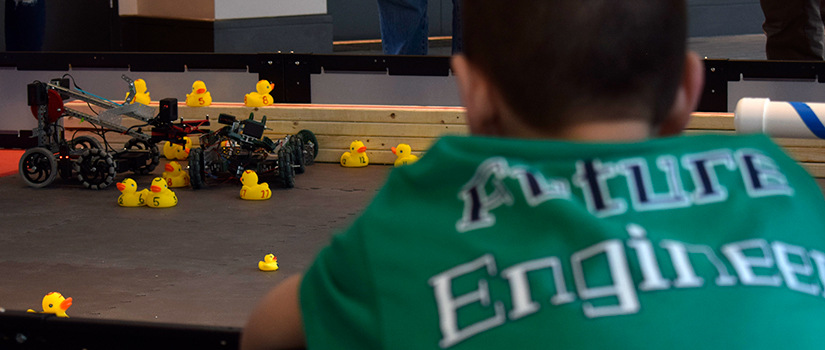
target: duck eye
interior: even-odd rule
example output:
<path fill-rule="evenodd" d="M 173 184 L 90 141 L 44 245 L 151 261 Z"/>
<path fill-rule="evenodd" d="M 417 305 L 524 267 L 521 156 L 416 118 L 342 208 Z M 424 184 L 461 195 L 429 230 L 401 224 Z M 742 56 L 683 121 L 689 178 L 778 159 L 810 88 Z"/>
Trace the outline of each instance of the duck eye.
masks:
<path fill-rule="evenodd" d="M 48 307 L 51 308 L 53 307 L 53 304 L 49 304 Z"/>

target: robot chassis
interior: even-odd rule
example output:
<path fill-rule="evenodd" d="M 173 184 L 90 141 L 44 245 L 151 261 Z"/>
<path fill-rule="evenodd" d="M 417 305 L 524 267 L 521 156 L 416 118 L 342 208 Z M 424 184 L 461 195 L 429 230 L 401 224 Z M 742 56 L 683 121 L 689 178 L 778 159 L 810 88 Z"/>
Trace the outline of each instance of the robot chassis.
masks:
<path fill-rule="evenodd" d="M 194 133 L 204 133 L 198 128 L 209 124 L 208 119 L 183 121 L 177 124 L 173 123 L 177 118 L 177 100 L 173 98 L 161 100 L 159 114 L 155 117 L 153 108 L 139 103 L 130 104 L 135 95 L 134 82 L 124 74 L 123 79 L 130 85 L 125 104 L 120 105 L 80 90 L 69 89 L 69 79 L 55 79 L 47 83 L 37 81 L 28 85 L 28 103 L 38 122 L 38 127 L 33 130 L 33 137 L 37 137 L 37 146 L 26 150 L 20 160 L 19 172 L 23 180 L 31 187 L 40 188 L 50 185 L 59 173 L 64 180 L 75 176 L 86 187 L 92 189 L 102 189 L 112 184 L 116 173 L 130 170 L 139 174 L 150 173 L 159 163 L 159 153 L 156 143 L 163 140 L 184 144 L 184 136 Z M 94 128 L 102 133 L 114 131 L 131 136 L 122 150 L 114 150 L 106 144 L 110 151 L 103 148 L 97 139 L 87 136 L 74 137 L 70 140 L 65 139 L 65 130 L 58 120 L 66 116 L 89 122 L 100 129 Z M 96 115 L 87 114 L 64 106 L 62 101 L 73 98 L 104 109 Z M 122 115 L 142 121 L 144 125 L 129 127 L 121 125 Z M 152 126 L 151 136 L 142 132 L 142 126 Z"/>
<path fill-rule="evenodd" d="M 239 120 L 234 116 L 222 113 L 218 119 L 218 123 L 226 125 L 218 130 L 200 135 L 200 147 L 192 149 L 189 158 L 189 170 L 191 182 L 194 189 L 206 188 L 207 180 L 225 181 L 232 179 L 239 179 L 245 170 L 253 170 L 262 177 L 273 176 L 285 188 L 294 188 L 294 175 L 303 173 L 307 165 L 314 164 L 314 160 L 318 153 L 318 144 L 315 136 L 310 130 L 302 130 L 295 134 L 274 141 L 263 135 L 266 126 L 266 116 L 260 121 L 255 121 L 252 113 L 246 120 Z"/>

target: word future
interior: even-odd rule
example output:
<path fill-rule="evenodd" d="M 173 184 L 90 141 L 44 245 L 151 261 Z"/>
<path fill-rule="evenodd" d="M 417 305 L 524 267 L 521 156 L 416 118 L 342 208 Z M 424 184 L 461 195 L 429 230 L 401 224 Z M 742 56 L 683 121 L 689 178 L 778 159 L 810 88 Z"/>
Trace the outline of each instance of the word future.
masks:
<path fill-rule="evenodd" d="M 732 242 L 717 248 L 665 239 L 657 243 L 667 252 L 676 275 L 673 279 L 663 276 L 654 253 L 655 249 L 644 228 L 635 224 L 627 224 L 628 240 L 613 239 L 600 242 L 573 253 L 568 257 L 550 256 L 521 262 L 499 271 L 494 254 L 490 253 L 437 274 L 429 280 L 438 309 L 442 338 L 438 344 L 444 349 L 473 336 L 540 311 L 541 306 L 531 294 L 528 272 L 543 270 L 553 277 L 556 293 L 549 298 L 551 304 L 559 305 L 581 300 L 584 315 L 590 318 L 634 314 L 641 309 L 638 292 L 679 288 L 700 288 L 706 282 L 696 274 L 691 261 L 691 255 L 703 256 L 718 271 L 714 283 L 719 286 L 746 285 L 779 286 L 784 282 L 789 289 L 814 295 L 821 295 L 823 291 L 821 282 L 825 281 L 825 253 L 781 242 L 756 239 Z M 756 150 L 744 149 L 735 152 L 726 149 L 681 156 L 680 160 L 670 154 L 657 157 L 656 164 L 667 179 L 668 191 L 663 193 L 654 192 L 647 162 L 641 158 L 631 158 L 612 163 L 603 163 L 598 160 L 584 160 L 577 162 L 572 182 L 581 192 L 589 212 L 599 217 L 616 216 L 629 210 L 628 200 L 635 211 L 668 210 L 725 201 L 728 197 L 727 187 L 720 183 L 717 171 L 739 172 L 750 197 L 791 196 L 794 192 L 773 160 Z M 533 208 L 548 200 L 572 200 L 571 184 L 564 178 L 547 179 L 541 173 L 518 166 L 511 167 L 504 158 L 491 158 L 479 166 L 473 178 L 464 186 L 459 196 L 464 202 L 464 213 L 455 226 L 460 233 L 495 226 L 493 210 L 502 205 L 513 205 L 514 196 L 502 181 L 509 178 L 518 180 L 524 201 Z M 583 262 L 598 257 L 606 258 L 606 268 L 612 280 L 611 284 L 603 286 L 588 286 Z M 454 295 L 453 281 L 458 278 L 482 272 L 477 289 L 465 294 Z M 503 302 L 494 300 L 488 285 L 502 280 L 509 286 L 511 310 L 506 311 Z M 458 310 L 473 304 L 490 309 L 490 317 L 475 320 L 458 320 Z M 617 176 L 626 177 L 630 198 L 613 198 L 606 181 Z M 631 274 L 626 249 L 632 250 L 638 259 L 642 280 L 636 287 Z M 694 189 L 689 192 L 682 186 L 679 164 L 693 177 Z M 568 261 L 576 289 L 568 289 L 562 261 Z M 589 301 L 612 297 L 616 302 L 612 305 L 595 305 Z M 780 272 L 771 275 L 756 274 L 756 268 L 774 268 Z M 821 284 L 810 284 L 806 281 L 818 278 Z M 819 275 L 815 277 L 814 264 Z M 723 261 L 724 257 L 732 270 Z"/>
<path fill-rule="evenodd" d="M 626 178 L 633 208 L 637 211 L 650 211 L 683 208 L 693 205 L 702 205 L 726 201 L 728 197 L 727 187 L 720 183 L 717 171 L 738 171 L 744 181 L 747 193 L 752 197 L 760 197 L 780 195 L 793 195 L 793 190 L 772 159 L 754 149 L 742 149 L 735 152 L 724 149 L 681 156 L 680 160 L 671 155 L 659 156 L 655 162 L 667 181 L 668 189 L 663 193 L 654 192 L 648 162 L 642 158 L 631 158 L 612 163 L 603 163 L 597 159 L 578 161 L 572 180 L 573 185 L 580 189 L 588 210 L 599 218 L 624 214 L 628 209 L 627 199 L 612 197 L 606 181 L 621 176 Z M 570 182 L 563 178 L 547 179 L 539 172 L 519 166 L 510 167 L 506 159 L 498 157 L 489 159 L 480 165 L 472 179 L 464 186 L 459 195 L 464 202 L 464 214 L 455 227 L 460 233 L 495 225 L 495 216 L 490 212 L 501 205 L 512 205 L 514 201 L 512 193 L 504 186 L 503 179 L 514 178 L 519 181 L 524 199 L 528 205 L 534 207 L 553 199 L 572 199 Z M 691 175 L 695 189 L 690 193 L 684 188 L 678 163 Z M 494 189 L 488 193 L 485 189 L 489 184 Z"/>

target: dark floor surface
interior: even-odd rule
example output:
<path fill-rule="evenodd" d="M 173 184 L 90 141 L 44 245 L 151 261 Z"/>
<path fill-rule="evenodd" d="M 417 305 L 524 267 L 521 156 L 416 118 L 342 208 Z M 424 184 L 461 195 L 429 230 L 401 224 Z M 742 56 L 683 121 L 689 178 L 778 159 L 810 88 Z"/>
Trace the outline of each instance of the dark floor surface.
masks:
<path fill-rule="evenodd" d="M 363 168 L 344 168 L 337 164 L 315 164 L 296 178 L 294 189 L 275 189 L 271 200 L 247 201 L 239 198 L 240 183 L 228 183 L 196 191 L 189 188 L 174 189 L 180 201 L 176 207 L 163 209 L 119 207 L 116 202 L 120 193 L 114 186 L 98 191 L 88 190 L 77 184 L 57 181 L 47 188 L 31 189 L 16 175 L 0 178 L 0 307 L 10 310 L 41 309 L 41 299 L 48 292 L 57 291 L 74 300 L 67 313 L 73 317 L 239 327 L 243 325 L 250 311 L 265 292 L 288 275 L 303 271 L 332 233 L 350 223 L 383 183 L 390 166 L 373 165 Z M 278 256 L 280 271 L 261 272 L 256 265 L 268 252 Z M 118 175 L 117 182 L 127 176 L 134 177 L 140 188 L 148 187 L 153 176 Z"/>
<path fill-rule="evenodd" d="M 265 292 L 287 276 L 304 270 L 332 233 L 348 225 L 380 188 L 391 167 L 373 164 L 365 168 L 343 168 L 339 164 L 320 164 L 308 167 L 307 172 L 298 176 L 294 189 L 275 189 L 271 200 L 247 201 L 239 198 L 240 183 L 225 183 L 197 191 L 190 188 L 174 189 L 180 201 L 176 207 L 163 209 L 119 207 L 115 202 L 120 193 L 114 186 L 99 191 L 89 190 L 75 183 L 58 180 L 47 188 L 31 189 L 16 175 L 0 178 L 0 307 L 10 310 L 41 309 L 40 302 L 45 293 L 56 291 L 74 299 L 68 313 L 71 317 L 218 326 L 242 327 L 250 311 Z M 256 265 L 268 252 L 277 255 L 280 267 L 277 272 L 261 272 Z M 120 174 L 118 181 L 128 176 L 136 179 L 140 188 L 147 187 L 153 175 Z M 825 189 L 825 180 L 818 183 Z"/>

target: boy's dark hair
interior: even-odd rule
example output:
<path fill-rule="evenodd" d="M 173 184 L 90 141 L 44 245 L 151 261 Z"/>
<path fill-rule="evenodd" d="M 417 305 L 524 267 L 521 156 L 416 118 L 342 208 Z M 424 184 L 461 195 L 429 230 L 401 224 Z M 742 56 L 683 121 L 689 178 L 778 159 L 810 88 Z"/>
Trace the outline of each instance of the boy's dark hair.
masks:
<path fill-rule="evenodd" d="M 686 47 L 686 8 L 683 0 L 464 0 L 464 53 L 468 60 L 490 78 L 512 110 L 530 125 L 544 129 L 565 127 L 585 120 L 561 120 L 558 116 L 585 108 L 603 108 L 604 114 L 596 118 L 611 119 L 621 108 L 644 113 L 637 118 L 650 118 L 652 125 L 657 125 L 666 115 L 673 101 L 682 74 Z"/>

